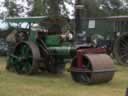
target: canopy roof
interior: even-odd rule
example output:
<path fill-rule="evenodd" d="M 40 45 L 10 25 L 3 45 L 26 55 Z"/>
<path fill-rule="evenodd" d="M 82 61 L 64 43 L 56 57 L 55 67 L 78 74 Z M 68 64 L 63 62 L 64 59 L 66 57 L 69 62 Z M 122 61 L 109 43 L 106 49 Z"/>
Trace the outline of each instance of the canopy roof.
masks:
<path fill-rule="evenodd" d="M 43 16 L 39 16 L 37 17 L 7 17 L 6 20 L 7 22 L 20 23 L 26 22 L 31 23 L 38 23 L 42 22 L 43 24 L 43 22 L 46 23 L 59 23 L 63 22 L 68 18 L 60 16 L 56 17 L 58 16 L 54 17 Z"/>
<path fill-rule="evenodd" d="M 86 18 L 88 19 L 101 20 L 108 20 L 117 21 L 128 20 L 128 16 L 110 16 L 106 17 L 100 17 L 90 18 Z"/>

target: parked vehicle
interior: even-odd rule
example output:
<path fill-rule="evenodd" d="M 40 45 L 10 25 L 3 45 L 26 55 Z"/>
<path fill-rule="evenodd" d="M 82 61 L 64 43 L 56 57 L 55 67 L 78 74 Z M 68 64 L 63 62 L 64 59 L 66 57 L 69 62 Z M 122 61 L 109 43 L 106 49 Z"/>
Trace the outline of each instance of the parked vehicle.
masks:
<path fill-rule="evenodd" d="M 75 21 L 76 27 L 76 31 L 72 33 L 72 32 L 69 31 L 65 32 L 62 31 L 64 25 L 66 24 L 67 18 L 60 16 L 51 16 L 53 17 L 47 16 L 38 17 L 16 18 L 8 18 L 5 20 L 9 23 L 14 22 L 21 25 L 22 23 L 27 22 L 28 22 L 29 29 L 28 27 L 24 28 L 24 29 L 20 27 L 19 26 L 15 28 L 16 32 L 16 41 L 14 49 L 14 52 L 8 55 L 9 57 L 7 63 L 7 70 L 15 72 L 19 74 L 32 74 L 41 71 L 46 71 L 53 74 L 59 73 L 63 73 L 66 65 L 65 59 L 71 59 L 72 61 L 69 71 L 70 72 L 72 77 L 75 81 L 80 83 L 89 84 L 102 83 L 111 81 L 114 75 L 115 69 L 113 65 L 113 62 L 110 56 L 106 54 L 106 48 L 104 47 L 98 46 L 100 47 L 95 47 L 93 42 L 91 42 L 90 37 L 86 35 L 87 38 L 84 40 L 82 40 L 83 43 L 80 42 L 78 37 L 80 36 L 81 30 L 81 19 L 80 21 L 81 16 L 80 15 L 81 9 L 77 8 L 77 4 L 76 7 L 76 23 Z M 35 28 L 32 26 L 35 22 L 38 26 L 39 27 Z M 77 2 L 78 4 L 79 6 L 79 2 Z"/>
<path fill-rule="evenodd" d="M 108 48 L 108 53 L 110 54 L 112 53 L 115 58 L 118 62 L 119 64 L 128 65 L 128 57 L 127 53 L 128 39 L 127 41 L 128 35 L 128 16 L 110 16 L 112 17 L 108 17 L 92 18 L 88 18 L 85 20 L 84 27 L 85 29 L 83 30 L 86 30 L 87 34 L 91 34 L 92 40 L 96 39 L 97 43 L 97 47 L 98 45 L 101 46 L 106 46 L 107 50 Z M 98 38 L 94 38 L 95 35 L 98 35 L 103 38 L 102 41 L 97 37 Z M 93 28 L 90 28 L 91 23 L 93 23 Z M 102 42 L 102 44 L 99 43 Z M 101 42 L 98 42 L 99 41 Z"/>

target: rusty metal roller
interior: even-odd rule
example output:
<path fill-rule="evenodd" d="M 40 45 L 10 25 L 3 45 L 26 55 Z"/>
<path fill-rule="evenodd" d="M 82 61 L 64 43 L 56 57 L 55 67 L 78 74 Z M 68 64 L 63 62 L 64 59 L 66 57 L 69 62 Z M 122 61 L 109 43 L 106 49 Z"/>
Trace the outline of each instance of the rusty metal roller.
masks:
<path fill-rule="evenodd" d="M 107 82 L 111 80 L 112 80 L 113 76 L 114 76 L 114 72 L 115 72 L 112 59 L 107 55 L 105 54 L 86 54 L 85 57 L 86 58 L 88 59 L 91 65 L 90 81 L 90 83 L 98 83 Z"/>
<path fill-rule="evenodd" d="M 91 84 L 100 83 L 109 82 L 113 78 L 115 70 L 114 68 L 112 59 L 107 55 L 105 54 L 85 54 L 84 56 L 83 54 L 83 59 L 82 68 L 78 68 L 77 66 L 76 57 L 73 61 L 71 67 L 71 74 L 73 78 L 76 82 L 87 84 Z"/>

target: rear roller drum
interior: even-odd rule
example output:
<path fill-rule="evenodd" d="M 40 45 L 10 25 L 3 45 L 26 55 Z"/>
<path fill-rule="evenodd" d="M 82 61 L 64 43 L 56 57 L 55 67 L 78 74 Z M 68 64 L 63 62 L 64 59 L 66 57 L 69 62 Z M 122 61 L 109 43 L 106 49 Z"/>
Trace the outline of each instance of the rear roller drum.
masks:
<path fill-rule="evenodd" d="M 15 49 L 14 53 L 11 55 L 10 55 L 8 63 L 8 64 L 12 65 L 10 67 L 10 69 L 12 69 L 18 73 L 21 74 L 30 74 L 35 73 L 38 69 L 38 61 L 40 58 L 40 53 L 38 47 L 36 47 L 36 45 L 34 43 L 30 42 L 22 42 L 18 44 Z"/>
<path fill-rule="evenodd" d="M 98 83 L 109 82 L 111 79 L 112 81 L 112 79 L 114 75 L 114 69 L 112 61 L 110 57 L 104 54 L 95 54 L 97 55 L 93 54 L 95 55 L 91 54 L 88 54 L 83 56 L 83 61 L 82 68 L 78 68 L 78 64 L 75 62 L 77 62 L 77 58 L 74 59 L 71 66 L 71 73 L 73 80 L 75 80 L 77 82 L 84 84 L 93 84 Z"/>

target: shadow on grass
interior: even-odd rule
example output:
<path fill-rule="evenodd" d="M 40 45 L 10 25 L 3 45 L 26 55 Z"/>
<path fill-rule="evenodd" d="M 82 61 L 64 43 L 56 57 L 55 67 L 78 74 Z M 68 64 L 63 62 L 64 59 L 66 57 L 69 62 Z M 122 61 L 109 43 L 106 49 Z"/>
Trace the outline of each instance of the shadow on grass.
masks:
<path fill-rule="evenodd" d="M 28 75 L 31 76 L 43 78 L 41 77 L 45 78 L 43 77 L 48 78 L 62 78 L 67 77 L 68 73 L 64 72 L 65 73 L 55 73 L 43 72 L 39 72 L 33 75 Z"/>
<path fill-rule="evenodd" d="M 6 71 L 2 71 L 8 74 L 9 72 L 9 74 L 13 74 L 17 76 L 29 77 L 36 78 L 36 77 L 39 78 L 44 78 L 48 79 L 46 78 L 51 79 L 64 78 L 71 77 L 69 73 L 68 72 L 60 73 L 50 73 L 46 71 L 42 72 L 38 72 L 34 74 L 29 75 L 25 74 L 19 74 L 15 72 L 11 72 L 7 70 L 4 70 Z"/>

